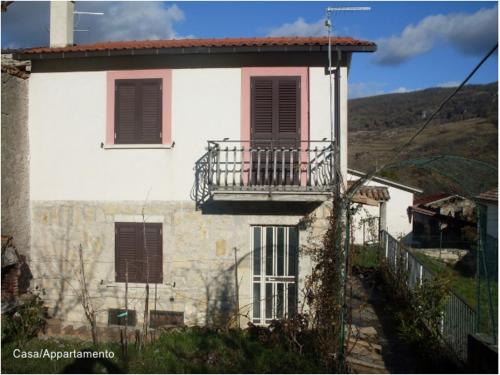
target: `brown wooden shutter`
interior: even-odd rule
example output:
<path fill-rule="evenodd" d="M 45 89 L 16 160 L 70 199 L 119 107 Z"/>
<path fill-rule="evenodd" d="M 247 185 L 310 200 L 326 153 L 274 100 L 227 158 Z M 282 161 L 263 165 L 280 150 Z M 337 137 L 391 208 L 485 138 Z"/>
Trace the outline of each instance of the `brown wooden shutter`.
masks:
<path fill-rule="evenodd" d="M 146 224 L 146 249 L 145 256 L 147 253 L 149 268 L 149 283 L 163 283 L 162 272 L 163 265 L 162 258 L 162 224 L 153 223 L 155 224 Z"/>
<path fill-rule="evenodd" d="M 141 122 L 140 133 L 141 143 L 149 144 L 150 143 L 162 143 L 162 83 L 161 79 L 149 79 L 147 80 L 141 80 Z"/>
<path fill-rule="evenodd" d="M 125 79 L 125 80 L 115 80 L 115 143 L 120 144 L 138 144 L 143 143 L 147 144 L 162 143 L 162 79 Z"/>
<path fill-rule="evenodd" d="M 162 224 L 158 223 L 115 223 L 115 269 L 117 282 L 126 282 L 126 264 L 128 261 L 128 282 L 145 283 L 148 278 L 149 283 L 162 283 L 163 280 L 162 275 L 163 264 L 162 259 Z M 149 276 L 147 279 L 149 267 Z"/>
<path fill-rule="evenodd" d="M 251 77 L 251 138 L 253 147 L 262 147 L 269 146 L 272 139 L 274 146 L 283 147 L 297 147 L 300 140 L 300 77 Z"/>
<path fill-rule="evenodd" d="M 120 144 L 128 144 L 139 143 L 138 135 L 139 117 L 138 119 L 139 113 L 138 103 L 139 91 L 138 82 L 135 80 L 115 80 L 115 143 Z"/>
<path fill-rule="evenodd" d="M 116 282 L 126 282 L 126 265 L 128 262 L 128 282 L 138 282 L 142 271 L 139 267 L 138 261 L 140 257 L 140 252 L 142 245 L 140 248 L 140 235 L 139 228 L 136 223 L 115 223 L 115 262 Z"/>
<path fill-rule="evenodd" d="M 299 147 L 300 143 L 300 77 L 280 77 L 277 82 L 278 99 L 277 108 L 278 117 L 276 121 L 276 130 L 277 140 L 279 140 L 279 146 L 284 147 Z"/>
<path fill-rule="evenodd" d="M 269 141 L 273 139 L 273 77 L 251 77 L 251 133 L 252 147 L 261 147 L 269 145 Z"/>

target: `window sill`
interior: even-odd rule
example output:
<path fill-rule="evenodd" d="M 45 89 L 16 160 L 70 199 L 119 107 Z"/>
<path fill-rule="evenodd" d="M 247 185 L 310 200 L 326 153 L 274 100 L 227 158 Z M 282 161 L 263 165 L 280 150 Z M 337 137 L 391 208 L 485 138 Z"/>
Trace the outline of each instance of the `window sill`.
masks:
<path fill-rule="evenodd" d="M 175 143 L 174 141 L 172 144 L 110 144 L 106 145 L 102 143 L 100 148 L 107 149 L 171 149 L 174 147 Z"/>

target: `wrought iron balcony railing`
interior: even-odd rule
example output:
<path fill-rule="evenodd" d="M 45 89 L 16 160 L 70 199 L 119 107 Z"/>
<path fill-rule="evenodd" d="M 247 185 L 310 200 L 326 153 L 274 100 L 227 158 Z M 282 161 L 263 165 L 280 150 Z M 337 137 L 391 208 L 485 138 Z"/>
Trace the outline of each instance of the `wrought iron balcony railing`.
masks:
<path fill-rule="evenodd" d="M 236 141 L 225 140 L 221 141 L 208 141 L 207 152 L 195 164 L 195 184 L 193 192 L 194 198 L 198 204 L 203 202 L 216 192 L 262 192 L 266 193 L 301 192 L 330 192 L 333 185 L 333 150 L 331 141 L 305 141 L 294 147 L 286 146 L 286 141 L 281 142 L 261 140 L 255 141 Z"/>

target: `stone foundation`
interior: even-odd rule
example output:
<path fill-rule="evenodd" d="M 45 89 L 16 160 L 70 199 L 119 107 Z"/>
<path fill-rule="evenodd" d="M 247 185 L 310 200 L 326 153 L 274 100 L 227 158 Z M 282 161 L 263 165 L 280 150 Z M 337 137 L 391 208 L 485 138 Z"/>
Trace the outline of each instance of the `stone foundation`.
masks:
<path fill-rule="evenodd" d="M 49 307 L 50 314 L 75 330 L 87 324 L 79 298 L 81 288 L 78 281 L 79 264 L 78 247 L 82 246 L 89 293 L 98 312 L 98 322 L 101 327 L 108 325 L 108 308 L 125 309 L 125 284 L 115 282 L 115 240 L 114 223 L 120 221 L 143 222 L 143 215 L 146 222 L 159 222 L 163 224 L 163 284 L 150 284 L 149 309 L 184 313 L 184 323 L 188 325 L 203 325 L 225 320 L 234 309 L 235 284 L 234 280 L 235 248 L 238 260 L 239 304 L 241 314 L 248 316 L 251 308 L 251 276 L 250 225 L 299 225 L 299 244 L 309 246 L 316 241 L 320 241 L 327 224 L 325 218 L 328 214 L 328 203 L 315 207 L 311 213 L 315 218 L 311 224 L 304 225 L 304 212 L 297 213 L 293 205 L 289 205 L 287 214 L 272 212 L 253 214 L 235 214 L 232 210 L 212 214 L 196 210 L 193 202 L 102 202 L 80 201 L 32 201 L 32 255 L 30 264 L 34 277 L 32 288 L 39 292 Z M 136 310 L 138 327 L 142 325 L 145 296 L 145 284 L 129 283 L 128 308 Z M 311 263 L 307 256 L 301 255 L 299 261 L 299 300 L 304 284 L 304 277 L 310 273 Z M 249 319 L 242 318 L 240 324 L 245 327 Z"/>

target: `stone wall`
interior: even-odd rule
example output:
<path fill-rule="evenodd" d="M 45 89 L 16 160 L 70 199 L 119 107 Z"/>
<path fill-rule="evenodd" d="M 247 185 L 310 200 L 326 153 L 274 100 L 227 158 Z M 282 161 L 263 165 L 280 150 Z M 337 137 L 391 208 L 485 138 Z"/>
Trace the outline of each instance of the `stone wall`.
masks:
<path fill-rule="evenodd" d="M 29 163 L 28 111 L 28 80 L 22 79 L 6 73 L 2 73 L 2 97 L 1 102 L 2 106 L 1 123 L 1 167 L 2 171 L 1 192 L 1 211 L 2 235 L 11 235 L 14 239 L 14 243 L 19 252 L 29 256 L 30 244 Z"/>
<path fill-rule="evenodd" d="M 106 325 L 108 320 L 107 308 L 125 308 L 125 284 L 115 282 L 114 222 L 143 222 L 142 211 L 146 222 L 163 222 L 163 284 L 150 286 L 149 309 L 184 312 L 185 324 L 208 324 L 225 317 L 234 305 L 234 282 L 235 248 L 237 248 L 239 287 L 239 303 L 242 314 L 248 314 L 251 307 L 251 278 L 250 225 L 299 225 L 299 243 L 310 245 L 315 241 L 320 241 L 326 227 L 327 203 L 314 208 L 315 219 L 312 224 L 302 225 L 305 214 L 294 212 L 293 205 L 289 205 L 288 214 L 270 212 L 257 214 L 225 212 L 209 213 L 195 210 L 194 202 L 103 202 L 81 201 L 32 201 L 32 253 L 31 266 L 34 276 L 33 287 L 40 292 L 47 303 L 53 316 L 75 327 L 86 323 L 79 301 L 78 268 L 78 246 L 82 246 L 90 294 L 99 310 L 98 320 L 101 325 Z M 145 284 L 129 284 L 129 308 L 136 309 L 138 324 L 142 321 L 145 296 Z M 311 264 L 309 258 L 301 254 L 299 262 L 299 302 L 304 282 L 304 277 L 311 272 Z M 242 318 L 241 325 L 245 327 L 248 320 Z"/>

